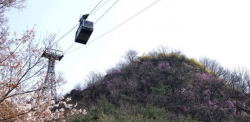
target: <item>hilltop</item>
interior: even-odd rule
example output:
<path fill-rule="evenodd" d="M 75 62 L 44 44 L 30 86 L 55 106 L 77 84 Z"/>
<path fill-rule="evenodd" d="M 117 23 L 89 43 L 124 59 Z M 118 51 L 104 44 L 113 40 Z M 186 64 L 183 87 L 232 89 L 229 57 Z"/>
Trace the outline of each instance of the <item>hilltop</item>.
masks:
<path fill-rule="evenodd" d="M 75 89 L 65 96 L 67 97 L 71 97 L 73 103 L 77 103 L 79 108 L 85 108 L 88 112 L 87 116 L 76 115 L 68 119 L 71 121 L 122 121 L 124 122 L 131 121 L 146 122 L 144 121 L 171 122 L 177 122 L 181 121 L 188 122 L 198 122 L 196 121 L 208 122 L 249 121 L 250 119 L 250 96 L 242 87 L 239 83 L 232 84 L 233 73 L 227 71 L 221 68 L 221 73 L 214 69 L 208 69 L 208 64 L 203 64 L 178 52 L 172 52 L 168 53 L 164 52 L 155 52 L 144 55 L 138 57 L 134 56 L 129 58 L 129 62 L 121 64 L 114 68 L 110 69 L 106 75 L 98 80 L 91 83 L 88 86 L 85 90 L 79 90 Z"/>

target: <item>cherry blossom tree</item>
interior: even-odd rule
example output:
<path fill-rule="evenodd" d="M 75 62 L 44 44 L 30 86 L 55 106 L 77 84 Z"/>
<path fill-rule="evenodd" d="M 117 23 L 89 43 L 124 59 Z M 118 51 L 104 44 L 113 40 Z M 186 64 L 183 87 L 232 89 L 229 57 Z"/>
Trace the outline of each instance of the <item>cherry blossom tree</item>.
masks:
<path fill-rule="evenodd" d="M 50 34 L 46 36 L 43 40 L 36 40 L 34 28 L 28 29 L 25 31 L 21 37 L 17 37 L 16 33 L 12 34 L 9 33 L 8 20 L 5 16 L 5 12 L 13 8 L 20 10 L 24 9 L 26 0 L 0 0 L 0 121 L 40 121 L 51 120 L 61 118 L 77 113 L 81 113 L 86 114 L 86 110 L 77 110 L 73 108 L 76 107 L 70 104 L 65 103 L 70 100 L 69 98 L 65 100 L 61 99 L 56 104 L 51 95 L 48 89 L 44 92 L 40 92 L 43 90 L 47 67 L 47 60 L 41 56 L 44 51 L 48 48 L 53 48 L 53 41 L 55 38 L 55 34 Z M 55 81 L 58 86 L 66 82 L 65 81 L 62 74 L 57 72 Z M 59 106 L 59 104 L 65 105 L 58 110 L 52 111 L 52 108 Z"/>

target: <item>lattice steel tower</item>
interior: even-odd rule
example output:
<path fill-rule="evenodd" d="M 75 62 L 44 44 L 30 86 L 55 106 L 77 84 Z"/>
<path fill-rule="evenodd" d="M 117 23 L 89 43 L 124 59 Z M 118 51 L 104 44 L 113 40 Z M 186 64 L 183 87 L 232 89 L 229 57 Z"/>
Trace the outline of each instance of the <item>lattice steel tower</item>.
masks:
<path fill-rule="evenodd" d="M 60 60 L 63 58 L 62 51 L 51 49 L 47 49 L 43 52 L 42 57 L 44 57 L 49 59 L 48 62 L 48 68 L 47 73 L 45 78 L 44 87 L 42 91 L 43 94 L 45 90 L 50 90 L 51 94 L 54 99 L 55 100 L 56 100 L 57 92 L 56 94 L 56 89 L 55 72 L 55 60 L 61 61 Z"/>

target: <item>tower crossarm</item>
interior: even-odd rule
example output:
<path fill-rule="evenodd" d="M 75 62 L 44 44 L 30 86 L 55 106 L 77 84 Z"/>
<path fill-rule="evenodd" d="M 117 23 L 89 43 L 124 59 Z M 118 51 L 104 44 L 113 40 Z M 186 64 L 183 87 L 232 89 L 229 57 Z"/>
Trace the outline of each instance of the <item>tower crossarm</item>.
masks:
<path fill-rule="evenodd" d="M 42 57 L 44 57 L 49 59 L 53 58 L 51 59 L 56 60 L 60 61 L 64 56 L 60 54 L 62 54 L 62 51 L 52 49 L 48 49 L 44 51 L 42 55 Z"/>

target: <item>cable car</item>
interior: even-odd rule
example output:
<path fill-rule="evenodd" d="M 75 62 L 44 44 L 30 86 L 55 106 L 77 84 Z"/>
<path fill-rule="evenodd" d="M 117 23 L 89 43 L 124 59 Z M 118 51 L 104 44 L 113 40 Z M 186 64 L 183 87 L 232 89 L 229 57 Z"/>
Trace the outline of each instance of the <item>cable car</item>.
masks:
<path fill-rule="evenodd" d="M 87 15 L 83 15 L 80 20 L 79 19 L 80 24 L 76 33 L 75 39 L 75 43 L 76 42 L 83 44 L 86 44 L 88 41 L 93 31 L 93 22 L 89 21 L 86 20 L 89 15 L 90 14 L 85 14 Z"/>

